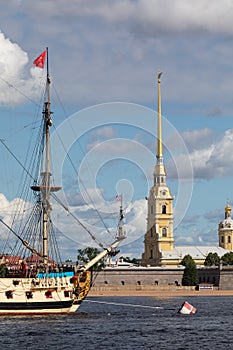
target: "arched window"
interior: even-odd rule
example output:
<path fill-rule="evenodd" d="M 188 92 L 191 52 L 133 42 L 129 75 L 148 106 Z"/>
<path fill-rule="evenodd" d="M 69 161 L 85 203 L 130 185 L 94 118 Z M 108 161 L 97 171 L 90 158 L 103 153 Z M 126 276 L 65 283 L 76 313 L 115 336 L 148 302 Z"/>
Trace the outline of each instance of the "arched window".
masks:
<path fill-rule="evenodd" d="M 151 237 L 153 237 L 153 228 L 151 228 L 150 231 Z"/>
<path fill-rule="evenodd" d="M 228 243 L 231 243 L 231 236 L 228 236 Z"/>
<path fill-rule="evenodd" d="M 162 214 L 166 214 L 166 205 L 162 205 Z"/>
<path fill-rule="evenodd" d="M 154 210 L 152 209 L 154 209 L 152 204 L 151 207 L 151 213 L 152 215 Z"/>
<path fill-rule="evenodd" d="M 151 248 L 150 253 L 150 259 L 153 259 L 153 250 Z"/>
<path fill-rule="evenodd" d="M 167 230 L 168 229 L 164 228 L 162 230 L 162 237 L 166 237 L 167 235 Z"/>
<path fill-rule="evenodd" d="M 221 243 L 224 243 L 224 236 L 221 236 Z"/>

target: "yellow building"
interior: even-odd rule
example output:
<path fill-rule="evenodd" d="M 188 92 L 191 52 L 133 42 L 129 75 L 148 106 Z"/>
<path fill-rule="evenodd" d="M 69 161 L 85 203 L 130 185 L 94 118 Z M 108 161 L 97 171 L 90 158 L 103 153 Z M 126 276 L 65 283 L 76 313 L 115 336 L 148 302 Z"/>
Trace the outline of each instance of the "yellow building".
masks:
<path fill-rule="evenodd" d="M 174 247 L 173 223 L 174 219 L 173 214 L 173 197 L 169 188 L 166 183 L 166 170 L 163 161 L 162 132 L 161 103 L 160 78 L 162 74 L 161 71 L 158 75 L 158 124 L 157 133 L 156 164 L 154 168 L 154 183 L 150 191 L 148 199 L 147 231 L 144 237 L 144 252 L 142 255 L 142 266 L 178 266 L 186 254 L 191 255 L 197 265 L 203 266 L 207 255 L 210 253 L 217 253 L 220 257 L 230 250 L 233 250 L 233 221 L 231 218 L 231 209 L 228 205 L 225 210 L 225 219 L 219 225 L 219 246 L 182 246 Z"/>
<path fill-rule="evenodd" d="M 218 234 L 219 232 L 219 246 L 225 249 L 229 250 L 233 250 L 233 221 L 231 217 L 231 208 L 228 203 L 228 205 L 225 208 L 225 219 L 220 222 L 219 225 Z"/>

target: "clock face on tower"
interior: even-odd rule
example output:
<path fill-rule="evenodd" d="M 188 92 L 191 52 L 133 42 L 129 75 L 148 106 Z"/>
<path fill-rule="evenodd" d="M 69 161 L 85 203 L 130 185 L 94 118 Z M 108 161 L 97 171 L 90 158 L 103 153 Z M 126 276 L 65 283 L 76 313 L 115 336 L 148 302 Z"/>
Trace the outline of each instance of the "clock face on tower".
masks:
<path fill-rule="evenodd" d="M 166 196 L 167 195 L 167 191 L 164 189 L 163 188 L 160 192 L 161 196 Z"/>

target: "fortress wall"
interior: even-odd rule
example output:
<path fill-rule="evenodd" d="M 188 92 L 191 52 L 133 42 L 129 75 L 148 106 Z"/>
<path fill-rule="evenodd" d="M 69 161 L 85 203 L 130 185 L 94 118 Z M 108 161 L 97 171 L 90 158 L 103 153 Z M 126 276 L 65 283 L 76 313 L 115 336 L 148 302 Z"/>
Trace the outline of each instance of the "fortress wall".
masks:
<path fill-rule="evenodd" d="M 219 289 L 224 290 L 233 290 L 233 266 L 224 266 L 220 271 L 219 285 Z"/>
<path fill-rule="evenodd" d="M 93 287 L 108 289 L 113 287 L 116 288 L 132 289 L 149 290 L 153 290 L 157 288 L 165 289 L 169 286 L 181 286 L 184 268 L 152 267 L 139 267 L 131 268 L 126 267 L 124 268 L 109 268 L 93 274 Z M 199 283 L 210 283 L 220 288 L 218 290 L 233 290 L 233 266 L 229 267 L 222 267 L 224 268 L 215 267 L 199 268 L 198 271 Z"/>
<path fill-rule="evenodd" d="M 173 285 L 181 285 L 183 274 L 183 269 L 177 268 L 178 269 L 160 268 L 109 268 L 94 274 L 93 283 L 94 286 L 150 286 Z"/>

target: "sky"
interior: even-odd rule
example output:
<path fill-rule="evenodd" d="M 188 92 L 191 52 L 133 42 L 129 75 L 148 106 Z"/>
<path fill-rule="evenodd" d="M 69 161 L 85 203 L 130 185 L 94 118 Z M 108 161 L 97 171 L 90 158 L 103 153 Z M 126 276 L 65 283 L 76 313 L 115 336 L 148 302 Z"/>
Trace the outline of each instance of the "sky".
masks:
<path fill-rule="evenodd" d="M 147 203 L 145 199 L 153 182 L 153 170 L 155 163 L 157 92 L 157 74 L 160 69 L 163 73 L 161 79 L 164 158 L 167 174 L 167 182 L 174 197 L 175 222 L 174 227 L 175 245 L 218 245 L 218 222 L 224 218 L 224 209 L 227 203 L 233 205 L 233 130 L 232 126 L 233 106 L 233 1 L 229 0 L 143 0 L 89 1 L 69 0 L 69 7 L 66 0 L 32 2 L 28 0 L 0 0 L 0 110 L 1 130 L 0 138 L 23 164 L 27 147 L 35 129 L 34 118 L 39 111 L 40 98 L 46 71 L 33 66 L 33 60 L 48 47 L 50 72 L 52 79 L 51 94 L 54 126 L 51 130 L 52 136 L 54 177 L 63 190 L 60 195 L 75 214 L 85 222 L 90 229 L 97 232 L 98 239 L 104 242 L 110 242 L 116 226 L 119 203 L 113 199 L 122 192 L 125 215 L 125 227 L 128 237 L 120 248 L 124 256 L 140 257 L 144 250 L 143 240 L 146 229 Z M 22 170 L 4 145 L 0 145 L 0 216 L 6 220 L 11 213 L 12 203 L 16 201 Z M 77 249 L 91 244 L 88 235 L 54 204 L 54 215 L 57 227 L 64 234 L 59 236 L 63 256 L 75 259 Z M 99 209 L 110 232 L 106 232 L 95 210 Z M 69 156 L 57 145 L 60 137 L 63 141 Z"/>

